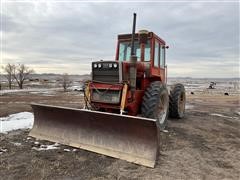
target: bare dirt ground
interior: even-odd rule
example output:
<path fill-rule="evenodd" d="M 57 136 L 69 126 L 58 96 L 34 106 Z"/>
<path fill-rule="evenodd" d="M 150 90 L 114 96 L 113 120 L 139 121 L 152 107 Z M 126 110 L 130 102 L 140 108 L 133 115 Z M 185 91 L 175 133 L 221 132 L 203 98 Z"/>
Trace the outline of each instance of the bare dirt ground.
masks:
<path fill-rule="evenodd" d="M 52 142 L 42 141 L 38 141 L 40 144 L 34 144 L 37 140 L 28 137 L 29 130 L 19 130 L 11 132 L 7 134 L 1 134 L 0 149 L 6 149 L 7 151 L 0 154 L 0 179 L 68 179 L 139 179 L 200 179 L 240 179 L 240 135 L 239 96 L 235 95 L 225 96 L 221 94 L 214 95 L 197 93 L 193 95 L 187 94 L 187 105 L 186 116 L 183 120 L 177 121 L 169 121 L 167 131 L 161 132 L 160 147 L 160 155 L 154 169 L 137 165 L 113 158 L 78 149 L 73 151 L 73 148 L 61 145 L 59 149 L 42 151 L 37 151 L 31 148 L 37 147 L 41 144 L 54 144 Z M 29 103 L 33 102 L 73 107 L 77 108 L 82 107 L 81 103 L 83 98 L 78 92 L 73 92 L 67 93 L 59 92 L 51 96 L 47 96 L 43 94 L 32 94 L 25 92 L 14 94 L 7 94 L 0 97 L 0 117 L 17 112 L 27 111 L 31 111 Z M 70 151 L 63 150 L 68 148 Z"/>

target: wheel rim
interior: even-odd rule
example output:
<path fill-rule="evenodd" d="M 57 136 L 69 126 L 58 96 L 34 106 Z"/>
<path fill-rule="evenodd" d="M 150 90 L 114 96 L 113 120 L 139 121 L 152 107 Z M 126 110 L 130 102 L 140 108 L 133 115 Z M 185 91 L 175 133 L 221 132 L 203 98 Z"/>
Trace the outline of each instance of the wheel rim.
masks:
<path fill-rule="evenodd" d="M 180 97 L 178 103 L 178 110 L 180 115 L 182 116 L 184 114 L 185 108 L 185 101 L 186 97 L 185 99 L 185 94 L 183 91 L 180 95 Z"/>
<path fill-rule="evenodd" d="M 157 117 L 160 124 L 164 124 L 165 121 L 167 116 L 168 108 L 168 94 L 163 93 L 160 97 L 160 101 L 158 107 L 157 116 L 159 117 Z"/>

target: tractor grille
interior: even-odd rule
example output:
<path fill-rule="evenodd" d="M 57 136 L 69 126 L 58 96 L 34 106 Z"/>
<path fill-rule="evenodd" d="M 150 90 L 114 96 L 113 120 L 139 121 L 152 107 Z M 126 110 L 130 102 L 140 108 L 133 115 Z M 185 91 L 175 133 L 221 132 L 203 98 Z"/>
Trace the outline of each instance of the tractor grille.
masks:
<path fill-rule="evenodd" d="M 94 89 L 92 93 L 92 101 L 97 102 L 107 103 L 114 104 L 118 104 L 120 103 L 120 99 L 121 91 L 115 90 L 101 90 L 97 89 L 99 90 Z"/>
<path fill-rule="evenodd" d="M 119 83 L 121 79 L 120 78 L 120 73 L 121 67 L 119 67 L 119 63 L 115 61 L 108 61 L 102 62 L 104 61 L 100 61 L 96 62 L 93 62 L 92 65 L 92 80 L 95 81 L 105 82 L 112 83 Z"/>

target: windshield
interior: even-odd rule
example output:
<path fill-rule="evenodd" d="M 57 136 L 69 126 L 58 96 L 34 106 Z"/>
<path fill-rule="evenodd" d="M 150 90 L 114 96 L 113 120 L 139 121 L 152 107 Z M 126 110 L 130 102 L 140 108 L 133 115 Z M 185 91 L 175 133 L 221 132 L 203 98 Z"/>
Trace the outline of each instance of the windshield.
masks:
<path fill-rule="evenodd" d="M 119 60 L 122 61 L 128 61 L 130 60 L 131 48 L 131 42 L 120 42 L 119 49 Z M 134 51 L 137 57 L 137 60 L 140 61 L 141 57 L 141 52 L 140 45 L 138 41 L 135 41 L 134 44 Z M 150 61 L 150 41 L 147 41 L 146 45 L 145 43 L 145 48 L 144 53 L 145 51 L 144 55 L 145 54 L 144 60 L 146 61 Z"/>

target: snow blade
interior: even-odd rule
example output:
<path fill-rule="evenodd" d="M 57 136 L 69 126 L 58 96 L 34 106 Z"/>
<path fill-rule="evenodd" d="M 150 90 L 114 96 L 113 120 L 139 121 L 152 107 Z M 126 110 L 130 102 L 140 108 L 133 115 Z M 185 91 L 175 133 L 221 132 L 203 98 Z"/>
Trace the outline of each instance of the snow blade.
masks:
<path fill-rule="evenodd" d="M 138 164 L 154 168 L 158 151 L 158 129 L 155 120 L 146 118 L 115 114 L 88 110 L 46 105 L 38 104 L 31 104 L 34 111 L 34 125 L 29 135 L 39 139 L 43 139 L 79 148 L 91 151 L 113 157 L 121 159 Z"/>

